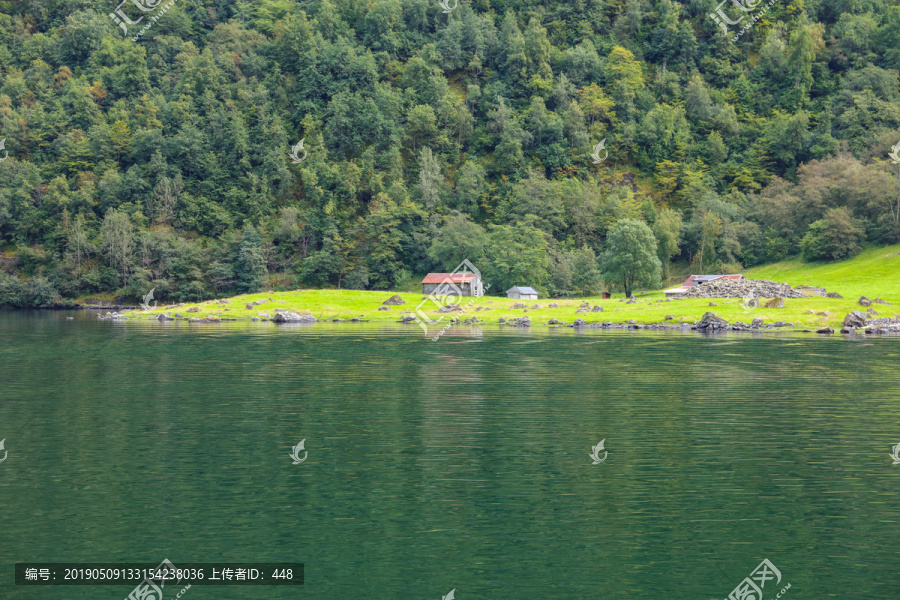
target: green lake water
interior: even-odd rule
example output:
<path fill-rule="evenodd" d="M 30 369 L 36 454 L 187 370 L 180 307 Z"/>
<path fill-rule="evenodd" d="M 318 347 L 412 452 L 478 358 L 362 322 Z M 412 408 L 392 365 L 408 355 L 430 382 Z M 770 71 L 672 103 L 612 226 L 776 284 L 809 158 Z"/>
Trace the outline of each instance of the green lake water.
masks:
<path fill-rule="evenodd" d="M 892 465 L 891 446 L 900 443 L 900 338 L 860 339 L 794 334 L 704 336 L 688 332 L 453 329 L 436 342 L 423 338 L 418 327 L 353 325 L 277 326 L 266 323 L 204 324 L 98 321 L 90 312 L 0 312 L 0 434 L 9 456 L 0 466 L 0 600 L 122 600 L 130 586 L 30 587 L 13 585 L 13 565 L 18 562 L 303 562 L 306 566 L 303 587 L 191 587 L 185 600 L 228 599 L 438 600 L 454 588 L 456 600 L 536 599 L 547 600 L 722 600 L 766 558 L 779 569 L 783 580 L 765 585 L 765 600 L 790 583 L 785 599 L 896 599 L 900 587 L 900 465 Z M 288 453 L 305 438 L 308 460 L 295 466 Z M 594 466 L 588 453 L 604 438 L 608 459 Z"/>

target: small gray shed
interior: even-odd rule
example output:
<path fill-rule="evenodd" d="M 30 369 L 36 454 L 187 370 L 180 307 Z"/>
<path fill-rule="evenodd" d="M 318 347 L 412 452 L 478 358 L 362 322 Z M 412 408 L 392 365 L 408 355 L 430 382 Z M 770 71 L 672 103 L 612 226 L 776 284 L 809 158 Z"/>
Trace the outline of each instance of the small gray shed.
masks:
<path fill-rule="evenodd" d="M 513 299 L 538 300 L 538 291 L 531 287 L 515 286 L 506 291 L 508 298 Z"/>

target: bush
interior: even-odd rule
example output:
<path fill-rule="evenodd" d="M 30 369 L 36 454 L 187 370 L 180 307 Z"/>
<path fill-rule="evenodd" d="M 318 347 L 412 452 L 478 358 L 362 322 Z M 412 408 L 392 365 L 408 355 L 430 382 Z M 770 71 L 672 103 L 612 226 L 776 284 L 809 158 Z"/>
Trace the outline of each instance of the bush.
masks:
<path fill-rule="evenodd" d="M 0 307 L 9 308 L 29 308 L 58 306 L 60 302 L 58 290 L 45 277 L 37 277 L 28 281 L 23 281 L 16 276 L 0 273 Z"/>
<path fill-rule="evenodd" d="M 822 260 L 837 260 L 853 256 L 862 250 L 862 244 L 865 239 L 865 232 L 859 221 L 853 218 L 847 209 L 842 207 L 828 210 L 823 218 L 811 224 L 807 233 L 801 241 L 800 246 L 803 257 L 805 261 Z"/>

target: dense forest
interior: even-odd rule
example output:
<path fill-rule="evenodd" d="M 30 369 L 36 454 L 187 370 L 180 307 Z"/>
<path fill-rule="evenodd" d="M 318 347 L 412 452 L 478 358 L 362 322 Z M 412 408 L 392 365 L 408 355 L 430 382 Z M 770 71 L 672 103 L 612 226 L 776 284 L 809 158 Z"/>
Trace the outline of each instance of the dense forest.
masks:
<path fill-rule="evenodd" d="M 656 283 L 683 272 L 733 271 L 799 254 L 812 261 L 849 257 L 864 245 L 900 242 L 898 168 L 887 155 L 900 140 L 900 5 L 883 0 L 775 0 L 754 23 L 749 2 L 645 0 L 451 0 L 126 0 L 0 0 L 0 136 L 5 144 L 0 169 L 0 306 L 44 306 L 93 295 L 137 299 L 153 287 L 161 301 L 195 300 L 260 290 L 311 287 L 366 289 L 410 288 L 425 272 L 450 270 L 466 257 L 479 267 L 495 293 L 514 285 L 532 285 L 545 294 L 564 296 L 619 285 L 609 271 L 628 243 L 650 243 L 658 261 Z M 710 16 L 719 9 L 739 24 Z"/>

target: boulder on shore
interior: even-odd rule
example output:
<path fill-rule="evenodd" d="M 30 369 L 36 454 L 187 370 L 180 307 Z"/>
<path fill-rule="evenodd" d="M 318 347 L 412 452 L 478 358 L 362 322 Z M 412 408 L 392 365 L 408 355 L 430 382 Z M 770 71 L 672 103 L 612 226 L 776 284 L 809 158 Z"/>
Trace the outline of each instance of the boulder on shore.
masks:
<path fill-rule="evenodd" d="M 587 324 L 585 320 L 581 318 L 576 318 L 573 324 L 574 327 L 583 327 Z"/>
<path fill-rule="evenodd" d="M 845 316 L 843 323 L 845 328 L 852 328 L 865 327 L 868 315 L 860 311 L 852 311 Z"/>
<path fill-rule="evenodd" d="M 709 331 L 724 330 L 728 325 L 727 321 L 720 317 L 716 314 L 711 312 L 706 312 L 696 327 L 699 330 Z"/>
<path fill-rule="evenodd" d="M 391 297 L 383 302 L 382 305 L 393 306 L 403 305 L 406 303 L 400 296 L 395 294 Z"/>
<path fill-rule="evenodd" d="M 276 314 L 272 321 L 276 323 L 312 323 L 316 322 L 316 318 L 309 314 L 303 314 L 292 311 L 283 311 Z"/>
<path fill-rule="evenodd" d="M 833 334 L 834 332 L 833 328 L 827 326 L 819 329 L 816 332 L 820 334 Z"/>

